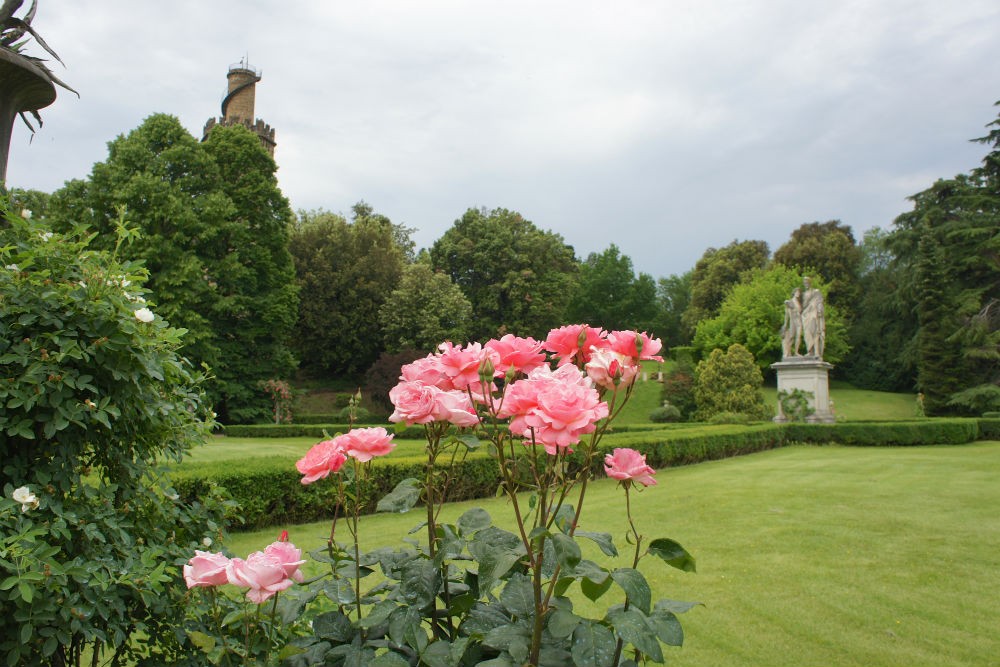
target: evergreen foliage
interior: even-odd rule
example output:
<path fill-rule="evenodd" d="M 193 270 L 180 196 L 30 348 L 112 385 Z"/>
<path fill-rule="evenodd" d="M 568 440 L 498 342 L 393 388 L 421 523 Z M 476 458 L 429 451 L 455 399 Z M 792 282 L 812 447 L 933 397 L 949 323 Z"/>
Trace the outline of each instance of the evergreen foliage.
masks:
<path fill-rule="evenodd" d="M 431 351 L 442 341 L 450 341 L 462 345 L 467 339 L 471 326 L 472 308 L 467 298 L 445 273 L 435 271 L 427 264 L 420 262 L 404 266 L 401 280 L 379 309 L 378 318 L 387 352 L 395 352 L 408 349 Z"/>
<path fill-rule="evenodd" d="M 705 421 L 720 413 L 733 413 L 745 415 L 754 420 L 769 419 L 774 413 L 764 402 L 760 390 L 763 384 L 763 376 L 753 356 L 747 348 L 739 344 L 733 344 L 725 351 L 715 348 L 707 358 L 697 365 L 694 394 L 697 405 L 696 420 Z"/>

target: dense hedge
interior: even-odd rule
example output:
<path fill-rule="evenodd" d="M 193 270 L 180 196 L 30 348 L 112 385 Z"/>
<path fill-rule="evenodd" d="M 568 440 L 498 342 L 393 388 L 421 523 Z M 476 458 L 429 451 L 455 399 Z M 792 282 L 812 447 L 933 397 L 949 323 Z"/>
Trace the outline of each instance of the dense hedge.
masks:
<path fill-rule="evenodd" d="M 757 452 L 794 443 L 893 446 L 966 443 L 979 439 L 1000 439 L 1000 419 L 974 419 L 933 419 L 905 422 L 854 422 L 830 424 L 791 423 L 787 424 L 760 423 L 748 425 L 636 425 L 618 428 L 601 442 L 607 452 L 616 447 L 630 447 L 645 453 L 649 464 L 659 469 Z M 189 502 L 205 494 L 213 483 L 224 488 L 240 506 L 245 528 L 331 519 L 335 508 L 335 486 L 327 481 L 303 487 L 293 461 L 279 456 L 178 467 L 172 474 L 176 491 Z M 447 497 L 453 501 L 493 496 L 499 482 L 494 460 L 478 451 L 463 461 Z M 410 455 L 377 460 L 369 486 L 363 492 L 369 510 L 403 478 L 423 478 L 423 457 Z M 307 435 L 322 437 L 321 427 L 260 426 L 251 428 L 256 437 L 274 428 L 282 436 Z M 404 428 L 399 437 L 422 438 L 423 427 Z M 594 474 L 603 474 L 602 455 L 593 460 Z M 346 425 L 326 425 L 329 433 L 346 430 Z M 295 428 L 314 428 L 312 433 L 294 433 Z M 582 464 L 579 453 L 573 462 Z"/>

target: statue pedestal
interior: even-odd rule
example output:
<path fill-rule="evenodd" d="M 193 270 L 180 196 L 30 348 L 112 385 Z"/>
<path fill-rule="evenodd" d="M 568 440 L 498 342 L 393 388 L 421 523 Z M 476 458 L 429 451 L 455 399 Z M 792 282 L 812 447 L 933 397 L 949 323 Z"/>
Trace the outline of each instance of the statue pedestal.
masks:
<path fill-rule="evenodd" d="M 833 368 L 832 364 L 815 357 L 792 357 L 770 365 L 777 373 L 777 387 L 779 392 L 791 392 L 798 389 L 811 394 L 810 406 L 815 412 L 807 418 L 807 422 L 830 423 L 836 421 L 830 406 L 828 371 Z M 775 422 L 783 423 L 788 421 L 788 417 L 784 415 L 779 400 Z"/>

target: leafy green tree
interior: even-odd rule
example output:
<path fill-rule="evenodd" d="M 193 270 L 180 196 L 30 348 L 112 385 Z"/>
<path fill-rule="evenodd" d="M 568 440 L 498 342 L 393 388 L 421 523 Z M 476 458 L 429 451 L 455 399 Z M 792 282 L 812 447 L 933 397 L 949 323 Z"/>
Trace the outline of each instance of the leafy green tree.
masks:
<path fill-rule="evenodd" d="M 249 421 L 269 415 L 268 398 L 256 388 L 260 379 L 287 376 L 295 366 L 287 344 L 296 301 L 287 246 L 287 224 L 291 214 L 277 186 L 274 163 L 252 133 L 242 128 L 218 128 L 205 144 L 199 143 L 174 117 L 162 114 L 149 116 L 137 129 L 110 142 L 108 160 L 94 165 L 89 179 L 72 181 L 51 197 L 48 215 L 54 225 L 64 230 L 80 222 L 98 233 L 97 243 L 107 248 L 120 211 L 142 234 L 127 250 L 130 257 L 143 258 L 150 273 L 151 299 L 159 312 L 186 331 L 184 353 L 196 363 L 209 365 L 215 378 L 207 388 L 223 421 Z"/>
<path fill-rule="evenodd" d="M 726 350 L 714 349 L 709 356 L 697 365 L 694 395 L 697 406 L 695 417 L 697 421 L 704 421 L 719 413 L 731 413 L 748 415 L 751 419 L 769 419 L 773 413 L 764 402 L 761 390 L 763 379 L 760 369 L 751 352 L 736 342 Z"/>
<path fill-rule="evenodd" d="M 657 314 L 656 286 L 652 277 L 644 273 L 635 274 L 631 259 L 626 255 L 621 254 L 617 246 L 613 244 L 601 253 L 591 253 L 581 265 L 576 292 L 567 307 L 566 316 L 567 321 L 583 322 L 609 330 L 649 330 Z"/>
<path fill-rule="evenodd" d="M 738 343 L 750 351 L 764 371 L 773 363 L 782 359 L 780 330 L 784 314 L 783 304 L 795 288 L 802 286 L 802 274 L 777 263 L 768 269 L 756 269 L 745 274 L 743 282 L 734 286 L 723 302 L 716 317 L 704 320 L 698 325 L 694 338 L 694 345 L 704 357 L 715 349 L 726 349 Z M 824 360 L 837 364 L 847 353 L 846 327 L 838 308 L 827 305 L 825 311 L 826 343 L 823 355 Z M 812 284 L 826 294 L 826 286 L 817 278 Z"/>
<path fill-rule="evenodd" d="M 428 264 L 416 263 L 405 267 L 398 287 L 391 292 L 379 312 L 379 320 L 384 338 L 386 351 L 394 353 L 404 350 L 421 350 L 429 352 L 446 339 L 462 345 L 467 339 L 472 317 L 472 306 L 460 290 L 445 273 L 435 272 Z"/>
<path fill-rule="evenodd" d="M 753 240 L 741 241 L 734 240 L 731 244 L 720 249 L 709 248 L 697 262 L 691 276 L 691 294 L 690 303 L 682 318 L 684 326 L 690 331 L 694 331 L 700 321 L 716 315 L 727 293 L 737 284 L 742 281 L 744 274 L 752 269 L 765 267 L 769 260 L 770 251 L 766 242 Z"/>
<path fill-rule="evenodd" d="M 989 324 L 993 319 L 988 315 L 1000 299 L 1000 273 L 997 269 L 997 258 L 1000 253 L 1000 124 L 1000 118 L 989 124 L 990 132 L 978 141 L 992 148 L 978 168 L 950 179 L 938 180 L 929 188 L 913 196 L 914 209 L 897 217 L 888 243 L 896 258 L 894 268 L 900 280 L 900 298 L 912 310 L 925 311 L 919 328 L 946 326 L 948 331 L 915 332 L 910 348 L 917 351 L 917 378 L 935 377 L 937 370 L 923 368 L 924 363 L 939 366 L 923 340 L 942 338 L 958 345 L 964 362 L 963 369 L 953 373 L 959 381 L 950 399 L 954 411 L 978 410 L 981 399 L 1000 383 L 1000 332 Z M 924 303 L 928 277 L 932 272 L 928 264 L 927 253 L 939 259 L 937 297 L 943 301 L 948 320 L 940 324 L 929 321 L 930 312 L 942 307 Z"/>
<path fill-rule="evenodd" d="M 680 275 L 674 274 L 666 278 L 660 278 L 657 283 L 657 296 L 658 310 L 656 319 L 650 330 L 657 333 L 667 348 L 671 348 L 690 344 L 693 334 L 683 323 L 683 315 L 690 303 L 692 270 Z"/>
<path fill-rule="evenodd" d="M 31 217 L 40 219 L 44 219 L 47 212 L 49 200 L 51 195 L 41 191 L 29 189 L 12 188 L 9 193 L 10 206 L 11 210 L 19 213 L 25 211 L 30 212 Z"/>
<path fill-rule="evenodd" d="M 578 270 L 573 249 L 557 234 L 541 230 L 517 213 L 500 208 L 494 210 L 470 209 L 429 249 L 433 269 L 444 271 L 466 296 L 473 307 L 473 328 L 470 333 L 473 339 L 483 339 L 509 332 L 524 336 L 544 337 L 549 330 L 562 324 L 566 308 L 574 292 Z"/>
<path fill-rule="evenodd" d="M 888 233 L 880 228 L 874 228 L 866 232 L 859 247 L 862 258 L 859 264 L 858 298 L 853 308 L 854 316 L 849 327 L 850 351 L 841 364 L 842 375 L 857 387 L 883 391 L 910 391 L 915 387 L 916 357 L 912 342 L 919 325 L 912 307 L 901 299 L 900 276 L 894 267 L 895 257 L 888 245 Z"/>
<path fill-rule="evenodd" d="M 824 223 L 816 222 L 804 224 L 792 232 L 791 238 L 774 253 L 773 261 L 809 274 L 820 276 L 829 287 L 829 302 L 842 308 L 849 307 L 858 296 L 858 274 L 862 253 L 856 243 L 851 227 L 835 219 Z"/>
<path fill-rule="evenodd" d="M 383 348 L 383 336 L 379 320 L 379 311 L 402 277 L 405 252 L 398 244 L 396 230 L 387 217 L 373 214 L 368 206 L 362 204 L 355 208 L 351 223 L 339 215 L 323 211 L 300 212 L 299 221 L 291 234 L 290 249 L 294 259 L 297 282 L 301 291 L 301 304 L 295 336 L 296 346 L 303 369 L 316 374 L 337 375 L 358 375 L 371 366 Z"/>
<path fill-rule="evenodd" d="M 203 444 L 212 420 L 200 373 L 178 354 L 183 332 L 166 324 L 161 312 L 141 303 L 145 273 L 138 263 L 120 259 L 127 235 L 111 231 L 113 252 L 94 249 L 87 232 L 54 233 L 38 222 L 9 214 L 0 226 L 0 277 L 0 490 L 0 654 L 8 665 L 158 664 L 199 665 L 204 655 L 180 629 L 186 611 L 207 616 L 210 609 L 192 600 L 181 584 L 181 566 L 205 540 L 218 541 L 223 531 L 223 504 L 210 493 L 195 503 L 180 502 L 160 464 L 177 462 L 194 445 Z"/>

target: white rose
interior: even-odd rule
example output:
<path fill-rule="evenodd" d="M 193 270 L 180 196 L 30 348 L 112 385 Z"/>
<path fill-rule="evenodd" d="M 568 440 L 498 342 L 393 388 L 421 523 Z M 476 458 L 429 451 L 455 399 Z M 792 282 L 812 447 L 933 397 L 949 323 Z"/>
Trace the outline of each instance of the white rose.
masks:
<path fill-rule="evenodd" d="M 207 548 L 211 547 L 212 543 L 213 543 L 212 539 L 208 537 L 204 537 L 202 541 L 202 544 Z"/>
<path fill-rule="evenodd" d="M 13 500 L 22 504 L 22 513 L 26 512 L 30 509 L 38 508 L 38 499 L 30 490 L 27 486 L 23 486 L 14 490 L 12 494 Z"/>
<path fill-rule="evenodd" d="M 54 233 L 50 232 L 44 232 L 39 234 L 42 241 L 47 241 L 51 239 Z"/>
<path fill-rule="evenodd" d="M 153 321 L 155 316 L 150 309 L 144 307 L 144 308 L 137 309 L 134 313 L 136 319 L 140 321 L 140 322 L 149 323 Z"/>
<path fill-rule="evenodd" d="M 32 211 L 27 209 L 22 209 L 21 213 L 21 217 L 25 219 L 31 219 L 32 215 Z"/>
<path fill-rule="evenodd" d="M 10 264 L 5 266 L 6 269 L 12 271 L 16 271 L 14 272 L 20 271 L 18 265 L 14 264 Z"/>

